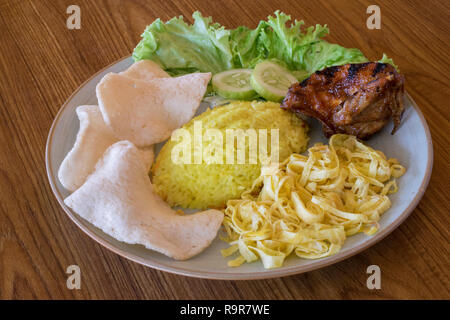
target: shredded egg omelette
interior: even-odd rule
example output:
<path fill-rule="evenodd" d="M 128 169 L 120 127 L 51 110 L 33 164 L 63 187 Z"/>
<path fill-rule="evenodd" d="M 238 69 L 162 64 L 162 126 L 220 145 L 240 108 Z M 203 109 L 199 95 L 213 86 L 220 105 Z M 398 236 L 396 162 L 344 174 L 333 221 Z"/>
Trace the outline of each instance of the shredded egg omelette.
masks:
<path fill-rule="evenodd" d="M 397 192 L 396 178 L 402 176 L 406 170 L 396 159 L 387 159 L 383 153 L 367 146 L 351 135 L 337 134 L 330 138 L 329 145 L 317 144 L 308 149 L 308 156 L 293 154 L 279 165 L 263 167 L 260 176 L 255 180 L 251 189 L 244 192 L 239 200 L 228 200 L 223 224 L 227 235 L 220 237 L 229 243 L 230 247 L 221 251 L 224 257 L 239 253 L 237 258 L 228 262 L 229 266 L 235 267 L 260 259 L 265 268 L 281 267 L 286 257 L 293 252 L 300 258 L 315 259 L 332 255 L 338 252 L 344 244 L 346 237 L 361 232 L 371 235 L 377 231 L 379 218 L 391 205 L 388 195 Z"/>

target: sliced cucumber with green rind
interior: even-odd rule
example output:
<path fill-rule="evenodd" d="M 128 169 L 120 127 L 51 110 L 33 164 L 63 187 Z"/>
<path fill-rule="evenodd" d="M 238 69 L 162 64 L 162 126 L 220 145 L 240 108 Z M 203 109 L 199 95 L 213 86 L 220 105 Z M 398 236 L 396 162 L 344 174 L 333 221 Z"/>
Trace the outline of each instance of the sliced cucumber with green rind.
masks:
<path fill-rule="evenodd" d="M 213 76 L 212 81 L 213 90 L 222 97 L 230 99 L 246 100 L 250 100 L 255 99 L 258 95 L 252 87 L 250 83 L 250 78 L 252 73 L 252 69 L 233 69 L 231 70 L 225 71 L 217 74 Z"/>
<path fill-rule="evenodd" d="M 250 83 L 254 90 L 265 99 L 270 101 L 281 102 L 285 96 L 290 86 L 294 83 L 298 82 L 297 78 L 288 70 L 275 63 L 267 60 L 256 65 L 251 76 Z"/>

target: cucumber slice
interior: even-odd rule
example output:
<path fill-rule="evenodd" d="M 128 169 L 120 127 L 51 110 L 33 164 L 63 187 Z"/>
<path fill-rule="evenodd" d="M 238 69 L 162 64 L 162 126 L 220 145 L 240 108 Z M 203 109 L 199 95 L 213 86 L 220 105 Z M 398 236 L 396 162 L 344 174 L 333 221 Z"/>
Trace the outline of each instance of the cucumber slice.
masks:
<path fill-rule="evenodd" d="M 221 96 L 225 98 L 231 99 L 248 100 L 252 100 L 258 96 L 250 84 L 250 78 L 252 73 L 252 69 L 234 69 L 226 71 L 217 74 L 213 76 L 212 81 L 213 90 Z"/>
<path fill-rule="evenodd" d="M 290 71 L 273 62 L 265 61 L 256 65 L 252 73 L 250 81 L 253 88 L 256 92 L 267 100 L 272 101 L 281 102 L 285 96 L 290 86 L 298 80 L 294 77 Z"/>

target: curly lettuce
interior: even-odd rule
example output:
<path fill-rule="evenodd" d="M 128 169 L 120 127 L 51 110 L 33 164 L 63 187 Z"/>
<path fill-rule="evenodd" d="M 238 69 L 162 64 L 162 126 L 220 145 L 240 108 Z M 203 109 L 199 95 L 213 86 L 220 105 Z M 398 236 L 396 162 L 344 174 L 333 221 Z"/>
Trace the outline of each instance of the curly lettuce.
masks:
<path fill-rule="evenodd" d="M 257 63 L 268 59 L 276 61 L 300 75 L 310 74 L 327 67 L 352 63 L 358 63 L 368 61 L 361 51 L 355 48 L 345 48 L 337 44 L 330 43 L 322 39 L 330 33 L 328 27 L 319 24 L 303 29 L 304 22 L 296 20 L 292 21 L 290 16 L 276 10 L 274 15 L 260 22 L 254 30 L 244 26 L 229 30 L 217 23 L 213 23 L 211 17 L 204 17 L 198 11 L 193 14 L 194 23 L 190 25 L 185 22 L 182 17 L 175 17 L 165 23 L 158 19 L 148 26 L 142 35 L 142 39 L 133 52 L 134 61 L 149 59 L 158 63 L 168 72 L 173 75 L 189 73 L 198 71 L 215 73 L 236 68 L 253 68 Z M 393 63 L 391 59 L 387 63 Z M 388 58 L 383 57 L 383 61 Z"/>
<path fill-rule="evenodd" d="M 383 53 L 383 57 L 377 62 L 383 63 L 390 64 L 398 71 L 400 71 L 397 65 L 395 64 L 394 63 L 392 59 L 388 57 L 385 53 Z"/>
<path fill-rule="evenodd" d="M 187 24 L 182 17 L 176 17 L 164 23 L 159 19 L 155 20 L 152 24 L 147 27 L 142 35 L 142 39 L 133 52 L 133 57 L 135 61 L 146 59 L 152 60 L 156 62 L 164 69 L 172 74 L 180 74 L 189 73 L 197 71 L 215 73 L 235 67 L 232 60 L 233 57 L 230 46 L 230 31 L 221 26 L 217 23 L 212 23 L 211 17 L 203 17 L 199 11 L 193 14 L 194 22 L 192 25 Z"/>

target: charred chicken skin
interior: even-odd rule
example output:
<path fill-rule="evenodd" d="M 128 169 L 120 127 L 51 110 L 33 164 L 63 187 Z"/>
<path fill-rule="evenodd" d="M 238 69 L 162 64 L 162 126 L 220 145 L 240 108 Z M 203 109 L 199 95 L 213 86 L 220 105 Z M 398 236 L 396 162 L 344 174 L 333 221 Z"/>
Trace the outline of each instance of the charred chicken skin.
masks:
<path fill-rule="evenodd" d="M 383 128 L 392 117 L 394 124 L 393 134 L 398 129 L 404 109 L 402 98 L 404 90 L 404 77 L 396 71 L 392 65 L 374 62 L 351 64 L 326 68 L 313 74 L 307 79 L 300 83 L 293 84 L 284 99 L 281 107 L 294 112 L 316 118 L 322 122 L 324 135 L 328 137 L 336 133 L 344 133 L 354 135 L 361 139 L 366 139 Z"/>

